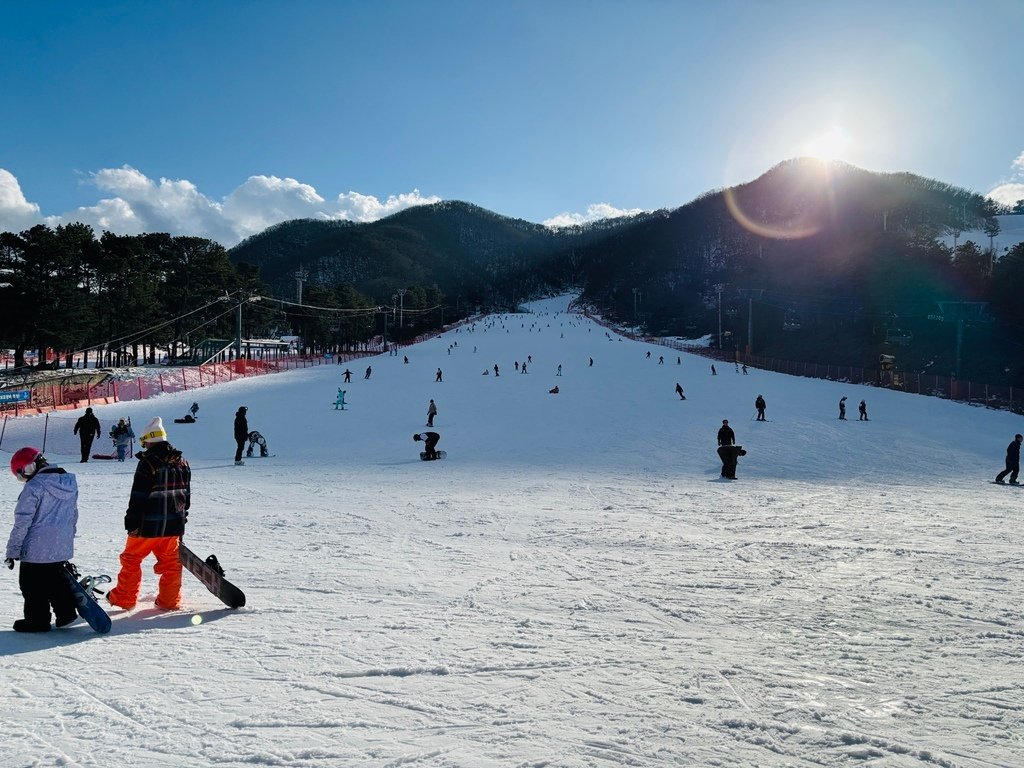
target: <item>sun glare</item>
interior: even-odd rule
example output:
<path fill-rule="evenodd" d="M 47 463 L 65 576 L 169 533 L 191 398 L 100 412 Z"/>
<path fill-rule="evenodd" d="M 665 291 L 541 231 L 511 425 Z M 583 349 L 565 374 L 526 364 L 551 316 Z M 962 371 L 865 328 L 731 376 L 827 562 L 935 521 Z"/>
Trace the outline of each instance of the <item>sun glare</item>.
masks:
<path fill-rule="evenodd" d="M 840 160 L 845 158 L 850 143 L 848 135 L 841 127 L 834 126 L 826 132 L 815 137 L 803 146 L 801 154 L 824 161 Z"/>

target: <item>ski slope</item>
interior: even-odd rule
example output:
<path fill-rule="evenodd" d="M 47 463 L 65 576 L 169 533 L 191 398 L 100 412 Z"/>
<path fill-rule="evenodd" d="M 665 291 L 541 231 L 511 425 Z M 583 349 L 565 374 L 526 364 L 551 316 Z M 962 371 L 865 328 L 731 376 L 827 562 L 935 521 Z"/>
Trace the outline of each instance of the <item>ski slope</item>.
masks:
<path fill-rule="evenodd" d="M 248 598 L 247 608 L 228 611 L 186 572 L 183 612 L 165 613 L 150 607 L 157 585 L 148 560 L 138 609 L 114 614 L 113 632 L 98 637 L 81 622 L 40 636 L 0 630 L 0 752 L 4 766 L 886 766 L 1017 766 L 1024 763 L 1024 490 L 991 484 L 1014 432 L 1024 431 L 1021 417 L 914 395 L 721 366 L 713 378 L 706 359 L 618 337 L 572 313 L 565 296 L 534 303 L 529 314 L 494 316 L 406 350 L 411 362 L 387 355 L 352 364 L 345 412 L 332 409 L 344 366 L 327 366 L 234 382 L 199 392 L 199 422 L 177 426 L 196 392 L 95 409 L 105 429 L 121 415 L 140 425 L 157 414 L 193 465 L 193 503 L 186 539 L 201 557 L 213 551 Z M 81 513 L 75 560 L 84 572 L 116 574 L 133 465 L 52 456 L 78 475 Z M 275 456 L 233 467 L 232 419 L 240 404 Z M 746 450 L 735 483 L 720 478 L 714 435 L 727 417 Z M 436 399 L 444 462 L 421 462 L 411 434 L 424 429 L 428 399 Z M 7 629 L 22 610 L 15 571 L 0 574 L 0 618 Z M 9 523 L 20 486 L 7 473 L 0 481 L 0 506 Z M 766 398 L 768 423 L 753 422 L 756 395 Z M 836 420 L 842 395 L 849 396 L 847 422 Z M 856 421 L 862 397 L 872 421 Z M 527 374 L 513 368 L 531 355 Z"/>

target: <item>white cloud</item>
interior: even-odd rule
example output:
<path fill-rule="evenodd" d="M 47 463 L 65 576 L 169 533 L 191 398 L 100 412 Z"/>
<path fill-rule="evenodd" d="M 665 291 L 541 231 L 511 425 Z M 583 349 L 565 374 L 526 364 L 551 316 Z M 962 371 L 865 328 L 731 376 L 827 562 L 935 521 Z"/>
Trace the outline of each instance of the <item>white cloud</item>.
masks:
<path fill-rule="evenodd" d="M 564 212 L 544 221 L 543 225 L 553 228 L 581 225 L 604 219 L 609 219 L 634 216 L 644 212 L 643 209 L 619 209 L 607 203 L 597 203 L 588 206 L 585 214 Z"/>
<path fill-rule="evenodd" d="M 422 196 L 418 190 L 388 198 L 383 202 L 373 196 L 352 192 L 341 194 L 335 201 L 327 201 L 311 186 L 290 178 L 253 175 L 220 201 L 208 198 L 189 180 L 151 179 L 137 169 L 126 166 L 104 169 L 90 174 L 88 182 L 107 195 L 93 205 L 80 207 L 61 215 L 41 217 L 39 205 L 26 202 L 16 177 L 0 168 L 0 230 L 19 230 L 44 221 L 52 226 L 75 221 L 89 224 L 99 233 L 106 230 L 119 234 L 137 234 L 145 232 L 168 232 L 173 235 L 190 235 L 210 238 L 228 247 L 276 223 L 298 218 L 346 219 L 361 222 L 370 222 L 412 206 L 440 202 L 437 196 Z"/>
<path fill-rule="evenodd" d="M 16 177 L 7 170 L 0 168 L 0 231 L 22 231 L 43 222 L 39 206 L 26 200 Z"/>
<path fill-rule="evenodd" d="M 1012 170 L 1010 179 L 997 185 L 987 193 L 987 197 L 1006 205 L 1013 205 L 1018 201 L 1024 199 L 1024 150 L 1012 161 Z"/>

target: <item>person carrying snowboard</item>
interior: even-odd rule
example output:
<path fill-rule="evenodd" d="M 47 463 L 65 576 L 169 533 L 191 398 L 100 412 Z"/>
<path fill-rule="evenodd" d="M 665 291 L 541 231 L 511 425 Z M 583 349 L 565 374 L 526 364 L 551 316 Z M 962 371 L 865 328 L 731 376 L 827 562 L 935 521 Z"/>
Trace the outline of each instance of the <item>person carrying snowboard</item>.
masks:
<path fill-rule="evenodd" d="M 680 383 L 677 383 L 675 387 L 675 392 L 679 395 L 681 400 L 686 400 L 683 389 Z"/>
<path fill-rule="evenodd" d="M 118 462 L 124 462 L 132 441 L 135 437 L 130 425 L 122 417 L 111 431 L 109 436 L 113 439 L 116 450 Z"/>
<path fill-rule="evenodd" d="M 433 419 L 437 414 L 437 410 L 436 405 L 433 399 L 430 399 L 428 407 L 427 416 L 427 427 L 433 427 Z"/>
<path fill-rule="evenodd" d="M 24 485 L 16 503 L 13 526 L 7 543 L 5 564 L 13 570 L 15 561 L 20 561 L 19 584 L 24 600 L 23 618 L 15 621 L 13 627 L 17 632 L 46 632 L 51 629 L 50 618 L 52 606 L 58 628 L 70 624 L 77 616 L 73 592 L 64 574 L 64 562 L 73 557 L 73 545 L 78 519 L 78 490 L 75 476 L 58 467 L 49 465 L 38 449 L 26 446 L 13 454 L 10 463 L 11 473 Z"/>
<path fill-rule="evenodd" d="M 762 395 L 759 394 L 755 401 L 755 407 L 757 411 L 757 421 L 766 421 L 765 415 L 766 403 Z"/>
<path fill-rule="evenodd" d="M 90 454 L 92 442 L 101 433 L 101 426 L 98 420 L 93 414 L 93 410 L 91 407 L 86 409 L 85 414 L 76 421 L 73 432 L 80 437 L 81 457 L 80 463 L 84 463 L 88 461 Z"/>
<path fill-rule="evenodd" d="M 1009 483 L 1017 486 L 1020 466 L 1020 453 L 1022 441 L 1024 441 L 1024 436 L 1018 433 L 1007 448 L 1005 462 L 1005 470 L 999 473 L 994 481 L 999 484 L 1005 484 L 1003 479 L 1008 473 L 1010 476 Z"/>
<path fill-rule="evenodd" d="M 437 432 L 428 431 L 428 432 L 413 434 L 413 441 L 424 441 L 424 451 L 428 460 L 437 459 L 436 445 L 441 437 Z"/>
<path fill-rule="evenodd" d="M 234 438 L 236 442 L 236 451 L 234 461 L 236 466 L 243 465 L 242 453 L 248 440 L 249 429 L 247 422 L 247 407 L 243 406 L 236 411 L 234 422 Z"/>
<path fill-rule="evenodd" d="M 141 583 L 141 562 L 150 555 L 154 555 L 157 561 L 154 570 L 159 576 L 158 594 L 155 601 L 156 607 L 165 610 L 176 610 L 180 607 L 182 567 L 179 557 L 179 539 L 183 536 L 190 506 L 190 490 L 191 470 L 181 451 L 174 449 L 167 441 L 167 434 L 160 418 L 156 417 L 149 424 L 139 441 L 144 449 L 139 455 L 124 521 L 127 538 L 124 550 L 120 556 L 121 567 L 115 587 L 107 593 L 109 604 L 129 610 L 136 606 Z"/>
<path fill-rule="evenodd" d="M 847 397 L 843 396 L 839 402 L 839 420 L 846 420 L 846 403 Z"/>

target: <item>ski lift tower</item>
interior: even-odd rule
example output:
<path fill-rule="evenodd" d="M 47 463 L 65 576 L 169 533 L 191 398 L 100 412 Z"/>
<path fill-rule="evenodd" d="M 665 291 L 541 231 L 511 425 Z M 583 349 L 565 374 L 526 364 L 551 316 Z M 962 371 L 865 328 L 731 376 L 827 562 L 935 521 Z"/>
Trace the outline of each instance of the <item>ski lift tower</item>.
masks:
<path fill-rule="evenodd" d="M 739 294 L 744 297 L 748 298 L 748 333 L 746 347 L 746 354 L 751 356 L 753 349 L 753 322 L 752 303 L 754 299 L 761 300 L 765 289 L 739 289 Z"/>
<path fill-rule="evenodd" d="M 981 320 L 988 302 L 940 301 L 938 304 L 943 322 L 955 322 L 957 326 L 956 349 L 955 376 L 959 379 L 961 375 L 961 367 L 964 327 L 967 322 L 977 322 Z"/>

